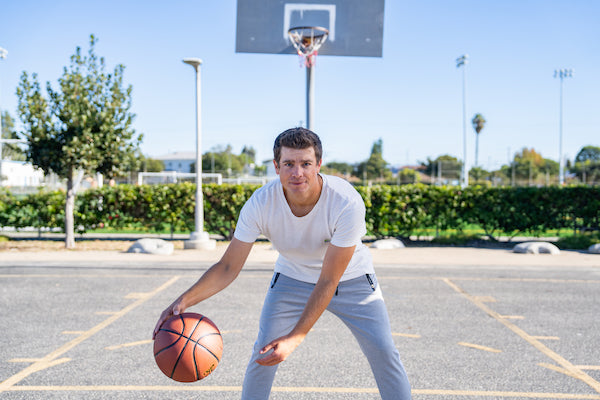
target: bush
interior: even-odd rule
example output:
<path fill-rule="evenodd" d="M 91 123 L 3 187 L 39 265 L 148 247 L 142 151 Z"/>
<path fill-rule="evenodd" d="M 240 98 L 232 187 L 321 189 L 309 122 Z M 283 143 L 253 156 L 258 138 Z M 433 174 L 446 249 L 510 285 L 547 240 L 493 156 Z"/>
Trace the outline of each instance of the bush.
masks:
<path fill-rule="evenodd" d="M 560 249 L 586 250 L 592 245 L 600 243 L 600 233 L 593 234 L 581 234 L 569 236 L 561 237 L 556 244 Z"/>
<path fill-rule="evenodd" d="M 367 235 L 378 237 L 407 237 L 420 230 L 435 228 L 437 234 L 452 230 L 461 233 L 468 224 L 481 227 L 489 238 L 494 239 L 499 235 L 515 236 L 520 233 L 536 235 L 550 230 L 571 229 L 575 232 L 587 229 L 600 230 L 600 187 L 493 188 L 474 186 L 463 189 L 456 187 L 439 187 L 414 184 L 399 186 L 376 185 L 372 187 L 361 186 L 356 188 L 365 202 Z M 122 185 L 89 190 L 76 196 L 75 217 L 76 228 L 81 232 L 102 227 L 117 229 L 138 229 L 142 231 L 192 231 L 195 227 L 195 183 L 181 183 L 162 185 Z M 50 228 L 63 228 L 65 193 L 60 191 L 39 193 L 17 198 L 5 190 L 0 190 L 0 226 Z M 255 185 L 210 185 L 203 185 L 205 231 L 231 239 L 243 204 L 259 186 Z"/>

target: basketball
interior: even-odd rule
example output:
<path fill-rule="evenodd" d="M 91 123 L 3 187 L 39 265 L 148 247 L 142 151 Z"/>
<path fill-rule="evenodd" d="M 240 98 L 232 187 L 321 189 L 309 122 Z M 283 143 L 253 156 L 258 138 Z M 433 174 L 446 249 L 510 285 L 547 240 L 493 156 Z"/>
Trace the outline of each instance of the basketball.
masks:
<path fill-rule="evenodd" d="M 173 316 L 162 325 L 154 340 L 154 355 L 157 365 L 164 374 L 175 381 L 184 382 L 193 382 L 205 378 L 216 368 L 221 358 L 223 349 L 222 337 L 217 327 L 208 317 L 195 313 L 185 313 Z"/>

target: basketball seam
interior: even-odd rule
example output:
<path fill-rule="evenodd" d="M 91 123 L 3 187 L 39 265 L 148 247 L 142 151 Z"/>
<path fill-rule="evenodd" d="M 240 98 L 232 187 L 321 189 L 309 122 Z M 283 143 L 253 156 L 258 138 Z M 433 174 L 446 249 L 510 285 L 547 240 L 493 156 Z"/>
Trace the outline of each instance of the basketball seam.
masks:
<path fill-rule="evenodd" d="M 220 362 L 220 359 L 207 347 L 201 343 L 199 343 L 201 339 L 202 339 L 208 336 L 216 335 L 221 336 L 221 334 L 216 332 L 212 333 L 210 333 L 206 334 L 199 338 L 198 339 L 197 341 L 191 340 L 194 342 L 198 345 L 204 349 L 214 357 L 217 361 L 218 362 Z"/>
<path fill-rule="evenodd" d="M 195 342 L 194 347 L 192 350 L 192 354 L 194 362 L 194 367 L 196 375 L 196 379 L 199 380 L 200 378 L 198 367 L 196 360 L 196 354 L 195 349 L 198 343 L 196 342 L 198 341 L 191 341 Z M 193 334 L 198 327 L 199 327 L 200 323 L 204 318 L 204 316 L 202 316 L 199 320 L 196 326 L 190 335 L 190 341 Z"/>
<path fill-rule="evenodd" d="M 169 345 L 161 349 L 156 353 L 154 355 L 155 357 L 162 353 L 164 351 L 176 345 L 181 338 L 186 338 L 178 332 L 172 330 L 166 329 L 162 329 L 162 328 L 158 331 L 163 331 L 171 333 L 178 334 L 179 336 L 176 340 Z"/>
<path fill-rule="evenodd" d="M 173 367 L 170 377 L 172 380 L 179 362 L 191 338 L 187 337 L 187 340 L 179 354 L 179 355 Z M 183 325 L 182 328 L 182 332 L 180 333 L 181 337 L 186 337 L 184 336 L 185 330 L 185 321 L 183 317 L 184 316 L 179 315 Z M 192 335 L 194 331 L 195 331 L 199 324 L 202 319 L 202 317 L 197 323 L 193 330 L 192 331 Z"/>

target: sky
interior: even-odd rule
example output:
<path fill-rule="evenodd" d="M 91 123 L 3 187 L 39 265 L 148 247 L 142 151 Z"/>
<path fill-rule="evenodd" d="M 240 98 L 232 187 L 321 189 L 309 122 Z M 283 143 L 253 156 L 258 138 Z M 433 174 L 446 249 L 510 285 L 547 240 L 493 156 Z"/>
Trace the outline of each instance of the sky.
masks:
<path fill-rule="evenodd" d="M 560 79 L 553 78 L 555 69 L 571 68 L 574 76 L 563 81 L 563 155 L 572 160 L 583 146 L 600 144 L 600 0 L 386 0 L 382 57 L 319 56 L 315 70 L 315 104 L 314 129 L 323 142 L 325 163 L 333 161 L 355 163 L 368 159 L 374 141 L 383 140 L 383 158 L 393 166 L 413 165 L 447 154 L 463 160 L 463 70 L 456 67 L 456 58 L 467 53 L 470 59 L 466 67 L 467 163 L 474 164 L 476 135 L 470 121 L 476 113 L 481 113 L 487 122 L 479 138 L 479 165 L 488 170 L 498 169 L 524 147 L 533 148 L 545 158 L 559 160 Z M 258 162 L 272 158 L 273 139 L 283 130 L 305 123 L 306 74 L 295 55 L 235 53 L 237 0 L 138 1 L 126 0 L 0 0 L 0 46 L 8 51 L 7 58 L 0 60 L 0 108 L 18 120 L 16 89 L 22 72 L 37 73 L 44 88 L 47 81 L 54 87 L 78 45 L 87 52 L 90 34 L 97 36 L 96 54 L 105 58 L 109 71 L 119 64 L 125 65 L 124 82 L 133 86 L 134 129 L 143 135 L 142 152 L 151 158 L 178 151 L 195 151 L 195 74 L 192 67 L 183 63 L 182 58 L 201 57 L 202 152 L 230 144 L 237 155 L 245 145 L 256 148 Z"/>

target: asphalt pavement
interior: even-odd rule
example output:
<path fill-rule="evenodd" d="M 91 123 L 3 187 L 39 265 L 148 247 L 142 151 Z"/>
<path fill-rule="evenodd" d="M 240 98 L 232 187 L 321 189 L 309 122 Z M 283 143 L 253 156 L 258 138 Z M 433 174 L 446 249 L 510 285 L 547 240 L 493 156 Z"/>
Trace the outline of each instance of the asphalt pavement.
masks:
<path fill-rule="evenodd" d="M 190 286 L 224 252 L 223 242 L 213 251 L 179 250 L 169 257 L 106 251 L 0 252 L 0 290 L 2 334 L 0 338 L 0 399 L 239 399 L 243 374 L 258 327 L 258 317 L 277 253 L 266 243 L 257 244 L 242 272 L 229 288 L 190 310 L 205 314 L 220 327 L 224 341 L 224 355 L 217 369 L 203 381 L 185 384 L 172 381 L 161 373 L 153 361 L 151 333 L 159 313 L 177 296 Z M 379 281 L 389 310 L 394 338 L 413 388 L 413 399 L 600 399 L 600 255 L 564 251 L 559 255 L 522 255 L 504 249 L 444 248 L 430 247 L 372 251 Z M 331 314 L 325 313 L 298 349 L 279 367 L 271 399 L 379 399 L 378 392 L 367 362 L 348 330 Z"/>

